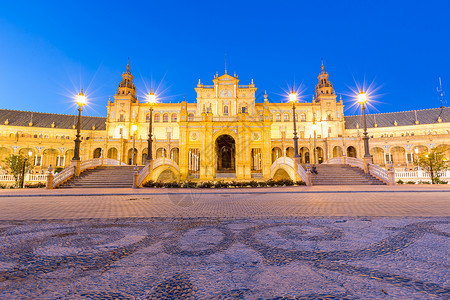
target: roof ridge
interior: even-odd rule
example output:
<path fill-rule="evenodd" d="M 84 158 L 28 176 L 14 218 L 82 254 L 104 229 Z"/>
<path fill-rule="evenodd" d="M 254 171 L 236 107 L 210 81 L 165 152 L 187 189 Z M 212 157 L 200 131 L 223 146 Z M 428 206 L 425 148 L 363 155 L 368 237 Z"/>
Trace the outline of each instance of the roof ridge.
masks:
<path fill-rule="evenodd" d="M 433 108 L 423 109 L 409 110 L 405 111 L 389 112 L 378 113 L 374 113 L 366 114 L 366 116 L 369 115 L 379 115 L 386 114 L 401 113 L 410 112 L 419 111 L 434 110 L 441 109 L 445 109 L 450 108 L 450 107 L 443 107 Z M 361 116 L 360 114 L 358 115 L 345 115 L 344 117 Z"/>
<path fill-rule="evenodd" d="M 47 114 L 52 115 L 69 116 L 78 116 L 75 114 L 70 114 L 52 113 L 45 112 L 27 111 L 22 110 L 4 109 L 0 109 L 0 111 L 10 111 L 15 112 L 30 113 Z M 91 116 L 83 115 L 83 117 L 98 118 L 107 118 L 105 117 Z"/>

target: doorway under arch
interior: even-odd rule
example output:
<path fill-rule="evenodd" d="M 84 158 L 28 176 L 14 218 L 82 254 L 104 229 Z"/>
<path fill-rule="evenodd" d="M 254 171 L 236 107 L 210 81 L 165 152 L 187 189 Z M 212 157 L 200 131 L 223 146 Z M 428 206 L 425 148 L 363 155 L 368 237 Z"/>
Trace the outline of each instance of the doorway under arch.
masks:
<path fill-rule="evenodd" d="M 217 171 L 220 172 L 235 172 L 235 140 L 229 135 L 221 135 L 216 139 L 216 143 Z"/>
<path fill-rule="evenodd" d="M 349 146 L 347 149 L 347 157 L 351 157 L 355 158 L 357 157 L 356 154 L 356 148 L 352 146 Z"/>

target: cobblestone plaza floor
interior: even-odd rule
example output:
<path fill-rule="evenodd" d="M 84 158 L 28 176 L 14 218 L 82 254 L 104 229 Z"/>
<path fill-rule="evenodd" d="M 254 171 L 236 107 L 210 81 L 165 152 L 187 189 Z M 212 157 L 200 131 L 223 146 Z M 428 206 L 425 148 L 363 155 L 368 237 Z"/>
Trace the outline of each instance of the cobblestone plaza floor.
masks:
<path fill-rule="evenodd" d="M 143 189 L 93 190 L 85 189 L 63 190 L 28 190 L 0 191 L 0 299 L 7 299 L 212 299 L 448 299 L 450 295 L 450 241 L 450 187 L 338 187 L 303 187 L 232 190 L 183 190 Z"/>

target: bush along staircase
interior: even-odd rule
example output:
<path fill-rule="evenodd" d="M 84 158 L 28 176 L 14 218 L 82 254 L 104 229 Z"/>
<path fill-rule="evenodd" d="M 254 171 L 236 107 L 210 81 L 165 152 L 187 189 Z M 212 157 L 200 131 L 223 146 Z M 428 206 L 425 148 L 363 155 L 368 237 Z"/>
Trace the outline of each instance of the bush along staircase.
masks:
<path fill-rule="evenodd" d="M 78 177 L 74 177 L 60 186 L 60 188 L 131 188 L 133 185 L 133 178 L 134 170 L 135 166 L 100 166 L 93 169 L 90 169 L 83 172 Z M 138 165 L 138 172 L 142 170 L 143 166 L 139 167 Z"/>
<path fill-rule="evenodd" d="M 362 169 L 358 167 L 354 167 L 344 164 L 321 164 L 315 165 L 318 174 L 312 174 L 312 186 L 319 185 L 385 185 L 385 183 L 377 178 L 369 174 L 365 174 Z"/>

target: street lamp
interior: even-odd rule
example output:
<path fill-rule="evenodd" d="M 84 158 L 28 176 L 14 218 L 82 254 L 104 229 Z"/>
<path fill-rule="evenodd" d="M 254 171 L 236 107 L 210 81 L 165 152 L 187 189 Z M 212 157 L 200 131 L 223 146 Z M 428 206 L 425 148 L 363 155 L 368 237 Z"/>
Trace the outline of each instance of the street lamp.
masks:
<path fill-rule="evenodd" d="M 293 91 L 295 90 L 292 87 L 292 90 L 289 96 L 289 100 L 292 104 L 293 112 L 293 119 L 294 133 L 293 131 L 294 138 L 293 136 L 294 144 L 294 150 L 295 154 L 294 155 L 294 159 L 298 159 L 300 156 L 299 157 L 298 144 L 298 138 L 296 128 L 296 119 L 295 108 L 295 104 L 297 101 L 297 93 Z"/>
<path fill-rule="evenodd" d="M 133 143 L 132 148 L 132 158 L 131 165 L 134 165 L 135 157 L 135 137 L 137 129 L 137 125 L 133 124 L 131 127 Z"/>
<path fill-rule="evenodd" d="M 362 138 L 364 142 L 364 146 L 365 152 L 364 157 L 367 158 L 373 158 L 370 154 L 369 147 L 369 139 L 367 131 L 366 121 L 365 112 L 365 105 L 367 102 L 367 95 L 361 89 L 360 93 L 357 95 L 358 103 L 361 104 L 362 111 L 363 117 L 363 123 L 364 131 L 363 133 L 364 137 Z"/>
<path fill-rule="evenodd" d="M 419 158 L 419 154 L 418 156 L 419 150 L 419 149 L 417 146 L 414 150 L 417 156 L 417 171 L 420 171 Z"/>
<path fill-rule="evenodd" d="M 24 158 L 22 172 L 21 182 L 20 187 L 23 188 L 24 186 L 24 182 L 25 170 L 28 159 L 29 156 L 31 159 L 32 153 L 32 152 L 30 149 L 28 152 L 28 157 L 25 156 Z"/>
<path fill-rule="evenodd" d="M 81 92 L 77 95 L 76 102 L 79 106 L 78 110 L 79 112 L 78 120 L 77 133 L 76 137 L 75 142 L 74 156 L 72 160 L 79 161 L 80 159 L 80 145 L 81 141 L 80 137 L 81 137 L 80 133 L 81 127 L 81 116 L 82 108 L 86 103 L 86 97 L 83 93 L 83 89 L 81 89 Z"/>
<path fill-rule="evenodd" d="M 147 99 L 150 106 L 149 126 L 148 143 L 148 150 L 147 159 L 146 163 L 150 163 L 152 160 L 152 117 L 153 107 L 156 103 L 156 96 L 153 92 L 153 88 L 151 88 L 151 92 L 148 94 Z"/>
<path fill-rule="evenodd" d="M 314 164 L 317 164 L 318 158 L 317 159 L 316 140 L 316 135 L 317 125 L 315 121 L 315 119 L 314 117 L 313 124 L 311 127 L 314 132 L 314 148 L 313 152 L 314 156 Z"/>

